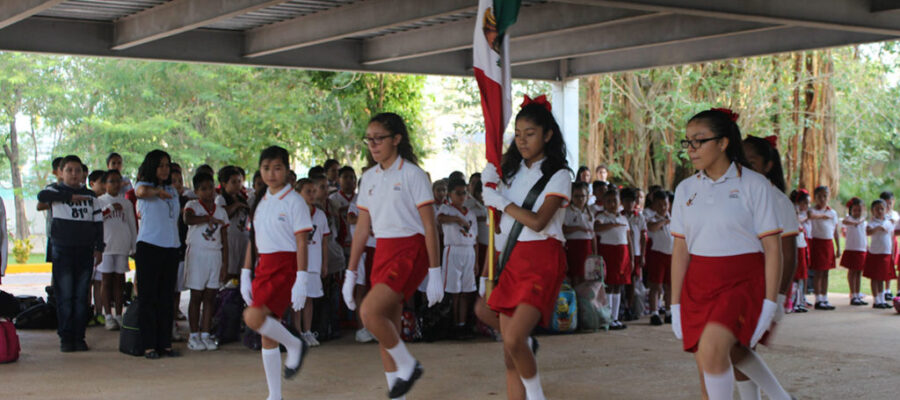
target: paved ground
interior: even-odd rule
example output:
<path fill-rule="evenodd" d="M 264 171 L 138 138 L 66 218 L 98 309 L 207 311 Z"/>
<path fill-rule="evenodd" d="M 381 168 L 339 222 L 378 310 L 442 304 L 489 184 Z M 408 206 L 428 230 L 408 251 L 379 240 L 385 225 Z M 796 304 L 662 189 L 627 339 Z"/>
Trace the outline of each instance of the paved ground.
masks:
<path fill-rule="evenodd" d="M 177 359 L 146 360 L 117 353 L 117 333 L 90 327 L 88 336 L 91 352 L 66 354 L 59 353 L 55 331 L 21 331 L 22 357 L 16 364 L 0 365 L 0 390 L 4 399 L 263 399 L 267 393 L 259 355 L 238 344 L 230 344 L 215 352 L 189 352 L 180 345 L 186 355 Z M 900 399 L 900 316 L 893 312 L 846 306 L 847 295 L 830 296 L 838 311 L 787 315 L 773 346 L 759 350 L 788 390 L 801 399 Z M 625 331 L 541 337 L 539 366 L 546 393 L 550 399 L 690 399 L 698 397 L 698 376 L 691 356 L 683 352 L 668 327 L 650 327 L 646 319 L 631 323 Z M 501 344 L 484 340 L 469 342 L 445 342 L 409 345 L 412 353 L 423 363 L 427 371 L 407 399 L 505 399 Z M 284 383 L 284 399 L 385 399 L 386 386 L 375 346 L 354 343 L 350 331 L 341 340 L 329 342 L 311 352 L 297 380 Z M 16 293 L 14 282 L 5 278 L 3 289 Z"/>

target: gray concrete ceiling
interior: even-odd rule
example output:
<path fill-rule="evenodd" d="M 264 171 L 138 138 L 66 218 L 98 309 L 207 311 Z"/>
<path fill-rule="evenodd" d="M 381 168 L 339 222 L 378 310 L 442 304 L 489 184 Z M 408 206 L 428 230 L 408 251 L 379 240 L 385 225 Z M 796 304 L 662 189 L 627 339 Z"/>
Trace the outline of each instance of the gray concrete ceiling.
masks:
<path fill-rule="evenodd" d="M 478 0 L 5 0 L 0 3 L 0 50 L 316 69 L 471 76 L 471 45 Z M 524 0 L 518 22 L 510 29 L 513 78 L 553 80 L 610 72 L 890 40 L 900 37 L 900 1 L 874 0 Z"/>

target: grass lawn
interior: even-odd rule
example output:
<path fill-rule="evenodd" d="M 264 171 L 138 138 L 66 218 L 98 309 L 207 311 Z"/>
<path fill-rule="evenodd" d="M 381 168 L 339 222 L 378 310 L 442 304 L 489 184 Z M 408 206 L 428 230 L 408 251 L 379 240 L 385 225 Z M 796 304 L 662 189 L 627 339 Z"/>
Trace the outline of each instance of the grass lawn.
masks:
<path fill-rule="evenodd" d="M 46 262 L 44 253 L 34 253 L 30 254 L 29 258 L 25 264 L 31 264 L 42 263 Z M 11 264 L 18 263 L 15 258 L 12 254 L 8 254 L 8 263 Z"/>

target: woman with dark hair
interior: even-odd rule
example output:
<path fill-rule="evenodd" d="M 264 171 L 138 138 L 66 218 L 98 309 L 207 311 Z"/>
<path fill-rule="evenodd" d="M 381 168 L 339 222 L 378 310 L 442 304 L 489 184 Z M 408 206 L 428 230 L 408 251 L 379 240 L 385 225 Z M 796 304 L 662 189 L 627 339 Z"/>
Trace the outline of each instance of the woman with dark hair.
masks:
<path fill-rule="evenodd" d="M 572 189 L 571 173 L 566 160 L 566 148 L 560 128 L 551 113 L 551 105 L 541 96 L 533 101 L 527 97 L 515 119 L 515 139 L 501 159 L 502 180 L 493 165 L 489 165 L 482 174 L 484 204 L 503 213 L 500 221 L 501 241 L 510 244 L 498 243 L 496 248 L 504 250 L 500 264 L 502 268 L 497 285 L 487 300 L 487 306 L 499 315 L 499 327 L 503 340 L 508 398 L 542 400 L 544 396 L 535 358 L 538 343 L 530 334 L 538 323 L 546 327 L 549 323 L 566 270 L 565 238 L 563 224 Z M 483 310 L 478 313 L 484 322 L 497 328 L 497 320 Z M 527 197 L 534 197 L 534 204 L 523 207 Z M 528 196 L 533 190 L 537 196 Z"/>
<path fill-rule="evenodd" d="M 711 400 L 732 399 L 734 387 L 734 377 L 730 353 L 735 344 L 753 348 L 770 326 L 775 314 L 782 260 L 779 235 L 781 231 L 770 184 L 765 177 L 753 171 L 745 156 L 735 113 L 726 109 L 714 109 L 699 113 L 689 120 L 686 129 L 686 139 L 681 142 L 698 173 L 677 185 L 672 208 L 671 232 L 674 237 L 672 260 L 672 328 L 677 338 L 683 339 L 683 350 L 694 353 L 703 384 Z"/>
<path fill-rule="evenodd" d="M 421 364 L 410 354 L 400 336 L 403 301 L 410 299 L 427 274 L 427 297 L 430 306 L 438 303 L 444 295 L 439 246 L 431 185 L 425 172 L 415 164 L 418 160 L 413 151 L 406 125 L 399 115 L 392 113 L 379 113 L 369 121 L 364 139 L 372 159 L 377 163 L 362 175 L 360 192 L 357 201 L 359 212 L 351 247 L 350 257 L 342 292 L 344 300 L 350 310 L 355 310 L 354 290 L 360 258 L 364 252 L 370 230 L 374 232 L 377 241 L 370 280 L 371 288 L 361 303 L 361 318 L 366 329 L 378 340 L 389 389 L 388 398 L 402 398 L 424 372 Z"/>
<path fill-rule="evenodd" d="M 137 288 L 140 296 L 139 323 L 146 359 L 156 359 L 162 356 L 176 357 L 180 355 L 171 345 L 173 323 L 174 295 L 178 265 L 178 250 L 181 245 L 178 228 L 178 218 L 181 213 L 178 193 L 171 184 L 170 171 L 171 157 L 163 150 L 153 150 L 146 155 L 139 169 L 135 191 L 137 199 L 137 210 L 140 220 L 140 228 L 138 232 L 135 257 Z"/>

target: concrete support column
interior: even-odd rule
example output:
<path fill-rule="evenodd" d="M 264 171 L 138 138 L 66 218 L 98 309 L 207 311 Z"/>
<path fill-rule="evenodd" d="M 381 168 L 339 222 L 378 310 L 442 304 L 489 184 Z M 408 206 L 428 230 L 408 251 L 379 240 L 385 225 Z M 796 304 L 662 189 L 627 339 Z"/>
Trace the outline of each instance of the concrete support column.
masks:
<path fill-rule="evenodd" d="M 575 172 L 579 166 L 579 83 L 578 79 L 568 79 L 563 81 L 557 81 L 552 83 L 552 112 L 562 132 L 567 149 L 569 167 Z"/>

